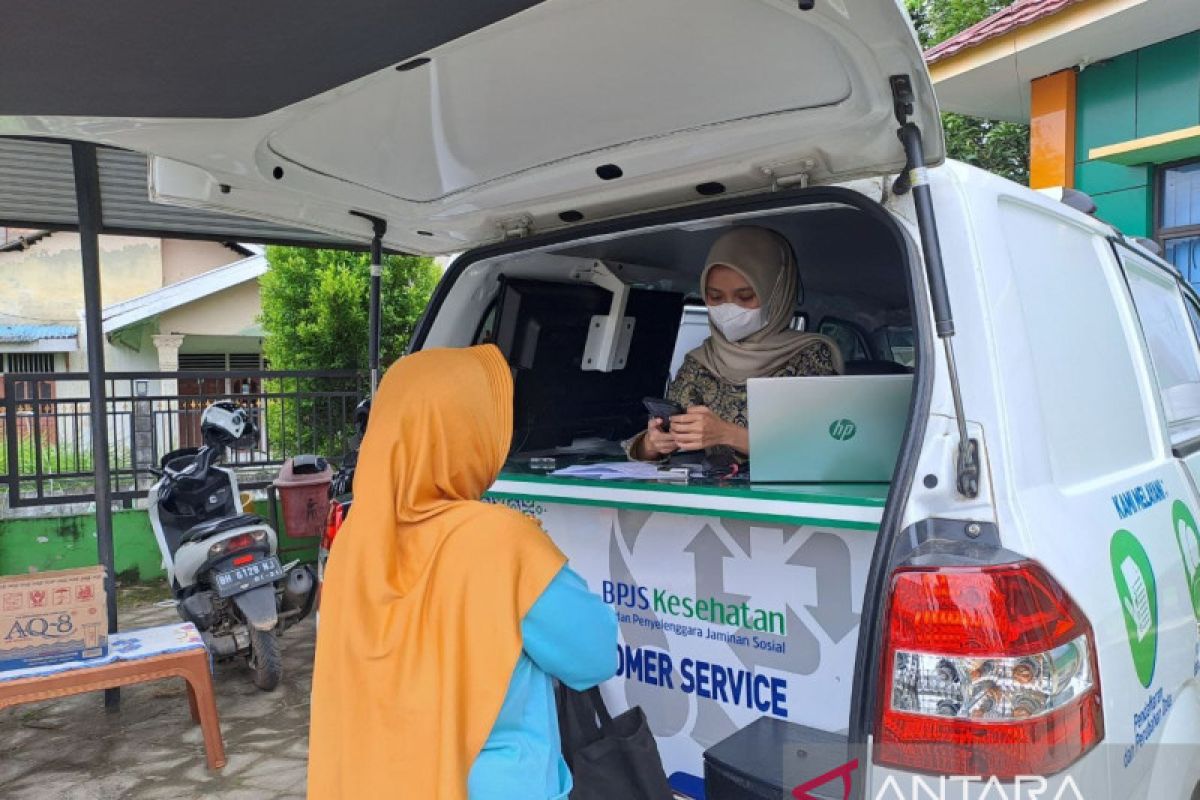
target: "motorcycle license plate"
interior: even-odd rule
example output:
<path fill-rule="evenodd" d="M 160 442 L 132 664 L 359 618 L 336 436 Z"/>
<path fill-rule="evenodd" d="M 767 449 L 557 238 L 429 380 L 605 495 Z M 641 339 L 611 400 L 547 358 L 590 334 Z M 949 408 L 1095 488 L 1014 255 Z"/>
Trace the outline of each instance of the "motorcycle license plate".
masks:
<path fill-rule="evenodd" d="M 219 596 L 226 597 L 277 581 L 283 577 L 282 565 L 276 556 L 270 556 L 262 560 L 250 563 L 215 575 L 214 583 Z"/>

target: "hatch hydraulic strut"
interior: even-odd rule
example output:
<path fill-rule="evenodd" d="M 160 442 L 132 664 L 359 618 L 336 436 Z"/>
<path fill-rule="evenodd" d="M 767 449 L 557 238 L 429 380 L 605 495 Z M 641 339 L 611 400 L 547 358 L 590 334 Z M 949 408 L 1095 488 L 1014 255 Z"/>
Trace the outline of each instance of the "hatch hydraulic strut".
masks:
<path fill-rule="evenodd" d="M 890 77 L 896 119 L 900 126 L 897 132 L 906 154 L 906 167 L 894 183 L 893 190 L 897 196 L 912 191 L 937 334 L 944 346 L 959 435 L 957 467 L 957 489 L 964 497 L 973 498 L 978 495 L 980 472 L 978 441 L 969 438 L 952 340 L 955 332 L 936 221 L 925 161 L 921 130 L 911 119 L 915 100 L 911 79 L 907 74 Z"/>

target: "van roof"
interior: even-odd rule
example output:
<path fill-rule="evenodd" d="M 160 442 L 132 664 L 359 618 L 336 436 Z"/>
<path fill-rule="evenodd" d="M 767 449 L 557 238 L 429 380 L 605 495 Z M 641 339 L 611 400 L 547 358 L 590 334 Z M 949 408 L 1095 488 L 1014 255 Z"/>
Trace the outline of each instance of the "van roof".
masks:
<path fill-rule="evenodd" d="M 302 225 L 347 238 L 367 240 L 373 226 L 356 211 L 387 221 L 386 246 L 415 252 L 448 253 L 518 234 L 697 201 L 715 194 L 764 192 L 781 185 L 831 182 L 901 170 L 906 162 L 896 132 L 891 77 L 908 75 L 913 89 L 913 120 L 923 129 L 928 164 L 940 163 L 944 149 L 936 103 L 912 27 L 897 0 L 550 0 L 348 2 L 331 15 L 328 5 L 309 0 L 248 5 L 240 26 L 203 4 L 166 17 L 147 0 L 131 0 L 100 20 L 84 22 L 44 3 L 17 16 L 16 46 L 0 52 L 0 128 L 4 133 L 85 139 L 152 154 L 151 190 L 158 199 Z"/>

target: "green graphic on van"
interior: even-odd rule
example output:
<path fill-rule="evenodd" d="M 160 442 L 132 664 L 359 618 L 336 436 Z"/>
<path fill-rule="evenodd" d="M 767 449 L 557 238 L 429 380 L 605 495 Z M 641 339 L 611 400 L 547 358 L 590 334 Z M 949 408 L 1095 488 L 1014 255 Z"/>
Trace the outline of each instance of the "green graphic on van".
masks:
<path fill-rule="evenodd" d="M 857 432 L 857 427 L 855 423 L 848 419 L 840 419 L 833 422 L 829 428 L 829 432 L 832 438 L 839 441 L 846 441 L 852 438 Z"/>
<path fill-rule="evenodd" d="M 1149 687 L 1152 681 L 1156 664 L 1158 611 L 1157 590 L 1154 574 L 1147 553 L 1137 538 L 1127 530 L 1119 530 L 1113 535 L 1110 545 L 1110 556 L 1114 580 L 1123 614 L 1136 672 L 1143 686 Z"/>
<path fill-rule="evenodd" d="M 1196 618 L 1200 621 L 1200 530 L 1192 513 L 1183 501 L 1177 500 L 1173 505 L 1173 525 L 1175 537 L 1185 569 L 1191 600 Z"/>

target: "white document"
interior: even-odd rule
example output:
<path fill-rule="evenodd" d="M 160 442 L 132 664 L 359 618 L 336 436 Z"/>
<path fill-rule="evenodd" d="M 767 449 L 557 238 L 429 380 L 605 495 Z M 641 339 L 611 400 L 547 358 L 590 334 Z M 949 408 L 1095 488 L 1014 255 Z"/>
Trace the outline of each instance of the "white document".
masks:
<path fill-rule="evenodd" d="M 1126 557 L 1120 567 L 1130 596 L 1123 599 L 1126 610 L 1135 622 L 1138 642 L 1142 641 L 1151 628 L 1153 621 L 1148 590 L 1146 586 L 1139 568 L 1131 557 Z"/>
<path fill-rule="evenodd" d="M 555 477 L 567 477 L 600 480 L 657 480 L 661 475 L 658 464 L 633 461 L 614 462 L 580 465 L 574 465 L 548 473 Z"/>

